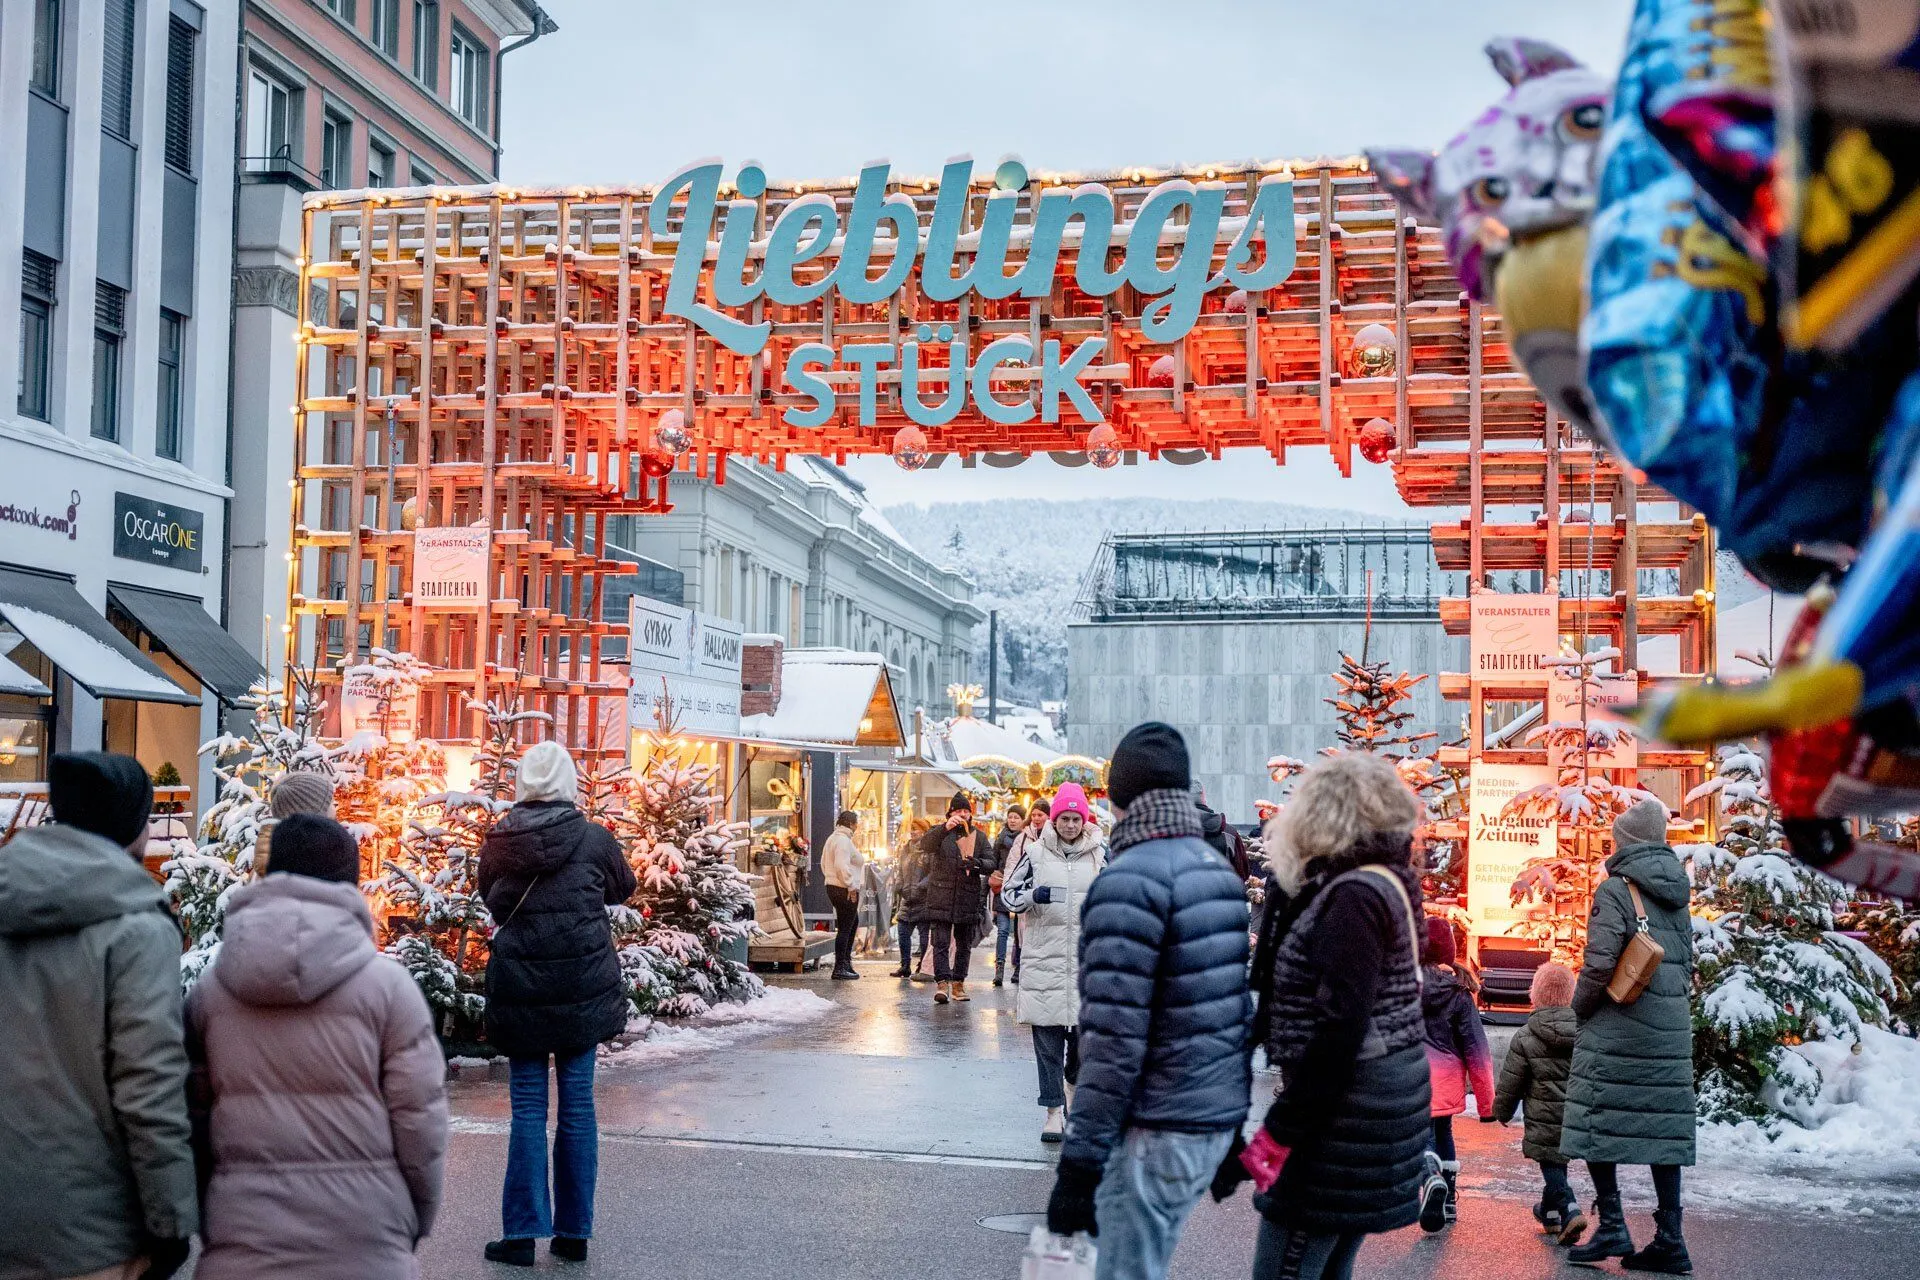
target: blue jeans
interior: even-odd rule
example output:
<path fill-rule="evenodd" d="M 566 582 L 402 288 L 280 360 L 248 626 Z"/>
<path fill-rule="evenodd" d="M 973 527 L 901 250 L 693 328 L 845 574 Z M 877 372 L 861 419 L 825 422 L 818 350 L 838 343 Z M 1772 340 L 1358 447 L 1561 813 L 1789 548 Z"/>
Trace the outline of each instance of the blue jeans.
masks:
<path fill-rule="evenodd" d="M 996 932 L 995 963 L 996 974 L 1000 973 L 1005 967 L 1008 947 L 1013 933 L 1014 921 L 1010 915 L 995 915 Z M 1018 958 L 1016 952 L 1016 972 L 1018 965 Z"/>
<path fill-rule="evenodd" d="M 597 1166 L 597 1132 L 594 1103 L 595 1050 L 591 1049 L 571 1056 L 555 1056 L 554 1069 L 558 1095 L 558 1118 L 552 1153 L 554 1170 L 551 1199 L 549 1195 L 547 1135 L 548 1061 L 545 1057 L 510 1059 L 511 1123 L 507 1167 L 502 1196 L 503 1237 L 510 1239 L 561 1237 L 584 1239 L 591 1237 Z"/>
<path fill-rule="evenodd" d="M 1066 1106 L 1065 1087 L 1070 1084 L 1076 1085 L 1080 1068 L 1077 1028 L 1054 1025 L 1032 1025 L 1031 1030 L 1039 1078 L 1038 1105 L 1049 1108 Z"/>
<path fill-rule="evenodd" d="M 1095 1208 L 1099 1229 L 1096 1280 L 1164 1280 L 1184 1223 L 1209 1186 L 1231 1142 L 1234 1132 L 1190 1133 L 1142 1128 L 1127 1130 L 1109 1158 L 1096 1195 Z"/>

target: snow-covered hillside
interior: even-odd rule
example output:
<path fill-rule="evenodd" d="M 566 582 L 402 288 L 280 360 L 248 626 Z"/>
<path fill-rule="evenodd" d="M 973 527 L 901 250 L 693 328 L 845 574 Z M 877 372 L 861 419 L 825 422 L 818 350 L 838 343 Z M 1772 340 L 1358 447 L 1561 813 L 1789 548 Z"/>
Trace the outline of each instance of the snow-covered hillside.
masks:
<path fill-rule="evenodd" d="M 1001 612 L 1003 696 L 1029 703 L 1066 696 L 1065 632 L 1080 585 L 1103 536 L 1113 532 L 1352 527 L 1424 522 L 1411 513 L 1402 521 L 1354 512 L 1284 503 L 1117 498 L 1050 501 L 996 500 L 892 506 L 885 509 L 886 518 L 924 555 L 966 571 L 978 584 L 977 604 Z M 982 626 L 975 637 L 982 656 L 975 669 L 984 680 L 986 629 Z"/>

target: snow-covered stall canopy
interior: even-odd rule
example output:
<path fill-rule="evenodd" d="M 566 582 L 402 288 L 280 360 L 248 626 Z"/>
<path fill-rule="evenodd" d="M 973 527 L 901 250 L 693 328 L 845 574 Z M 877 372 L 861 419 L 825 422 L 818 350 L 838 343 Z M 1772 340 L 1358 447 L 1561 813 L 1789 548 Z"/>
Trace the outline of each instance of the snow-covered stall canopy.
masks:
<path fill-rule="evenodd" d="M 838 648 L 786 649 L 781 657 L 778 699 L 772 711 L 743 716 L 740 728 L 744 738 L 838 750 L 905 746 L 906 738 L 885 660 L 881 655 Z"/>
<path fill-rule="evenodd" d="M 1058 752 L 1036 743 L 1012 730 L 972 716 L 961 716 L 950 720 L 946 727 L 946 736 L 955 761 L 965 767 L 982 760 L 1009 761 L 1021 765 L 1034 764 L 1047 765 L 1059 756 Z"/>

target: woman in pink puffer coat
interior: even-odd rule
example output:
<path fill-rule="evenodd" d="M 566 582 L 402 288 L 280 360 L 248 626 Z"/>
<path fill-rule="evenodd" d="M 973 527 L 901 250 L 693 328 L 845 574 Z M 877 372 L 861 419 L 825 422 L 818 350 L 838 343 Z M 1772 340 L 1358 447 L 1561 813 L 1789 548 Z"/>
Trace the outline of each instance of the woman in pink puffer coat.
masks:
<path fill-rule="evenodd" d="M 413 1250 L 431 1227 L 439 1203 L 448 1125 L 444 1063 L 426 1003 L 406 970 L 374 949 L 371 916 L 357 886 L 359 859 L 351 834 L 329 818 L 296 814 L 275 826 L 265 880 L 236 889 L 227 906 L 223 942 L 212 966 L 187 998 L 187 1029 L 196 1148 L 202 1184 L 203 1252 L 194 1275 L 199 1280 L 410 1280 L 418 1274 Z"/>

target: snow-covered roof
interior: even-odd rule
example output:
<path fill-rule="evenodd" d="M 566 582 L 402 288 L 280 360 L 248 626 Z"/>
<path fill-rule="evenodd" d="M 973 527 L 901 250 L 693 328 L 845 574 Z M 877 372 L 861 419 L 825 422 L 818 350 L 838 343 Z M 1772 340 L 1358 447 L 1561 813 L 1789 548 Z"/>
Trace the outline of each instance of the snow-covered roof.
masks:
<path fill-rule="evenodd" d="M 801 648 L 785 650 L 782 661 L 780 701 L 773 712 L 742 717 L 741 730 L 744 737 L 842 748 L 904 745 L 905 735 L 884 657 L 840 648 Z"/>
<path fill-rule="evenodd" d="M 856 518 L 882 539 L 893 543 L 917 557 L 922 555 L 892 524 L 866 494 L 864 486 L 844 471 L 825 459 L 810 457 L 790 462 L 790 470 L 804 470 L 810 482 L 824 485 L 840 493 L 856 513 Z"/>
<path fill-rule="evenodd" d="M 1037 744 L 1011 729 L 995 725 L 987 721 L 969 716 L 955 718 L 947 723 L 945 733 L 955 761 L 963 763 L 983 757 L 1002 757 L 1020 764 L 1047 764 L 1059 758 L 1061 752 Z"/>

